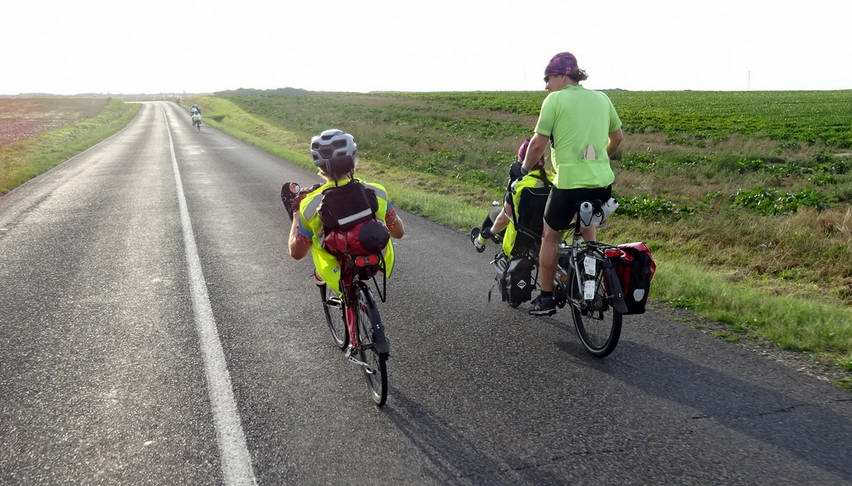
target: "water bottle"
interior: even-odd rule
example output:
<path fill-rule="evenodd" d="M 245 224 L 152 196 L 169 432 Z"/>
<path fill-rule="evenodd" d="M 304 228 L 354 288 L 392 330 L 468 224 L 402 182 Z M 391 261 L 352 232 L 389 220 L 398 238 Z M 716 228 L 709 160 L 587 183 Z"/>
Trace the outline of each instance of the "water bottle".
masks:
<path fill-rule="evenodd" d="M 601 207 L 601 213 L 595 214 L 592 219 L 592 224 L 598 226 L 602 226 L 607 220 L 610 214 L 612 214 L 619 206 L 618 202 L 614 198 L 610 198 Z"/>
<path fill-rule="evenodd" d="M 581 202 L 579 213 L 580 222 L 582 227 L 587 227 L 592 224 L 593 208 L 592 204 L 587 201 Z"/>
<path fill-rule="evenodd" d="M 619 203 L 614 198 L 610 198 L 602 207 L 604 219 L 606 219 L 611 214 L 619 207 Z"/>

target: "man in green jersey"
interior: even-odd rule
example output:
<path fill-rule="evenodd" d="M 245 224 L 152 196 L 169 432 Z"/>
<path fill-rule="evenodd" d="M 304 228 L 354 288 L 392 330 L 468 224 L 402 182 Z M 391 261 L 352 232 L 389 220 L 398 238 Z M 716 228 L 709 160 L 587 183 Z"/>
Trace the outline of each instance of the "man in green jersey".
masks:
<path fill-rule="evenodd" d="M 543 102 L 538 121 L 522 169 L 528 172 L 543 154 L 549 142 L 551 149 L 551 161 L 556 173 L 545 211 L 543 237 L 539 257 L 539 279 L 542 292 L 533 302 L 529 314 L 541 316 L 554 314 L 556 310 L 553 294 L 553 284 L 557 260 L 558 246 L 562 232 L 568 229 L 582 201 L 598 200 L 603 203 L 610 199 L 614 177 L 609 158 L 617 149 L 623 138 L 620 119 L 612 103 L 604 93 L 583 88 L 578 83 L 588 78 L 584 70 L 579 69 L 574 55 L 563 51 L 552 58 L 545 69 L 544 78 L 548 95 Z M 596 240 L 595 226 L 582 229 L 583 238 L 588 241 Z"/>

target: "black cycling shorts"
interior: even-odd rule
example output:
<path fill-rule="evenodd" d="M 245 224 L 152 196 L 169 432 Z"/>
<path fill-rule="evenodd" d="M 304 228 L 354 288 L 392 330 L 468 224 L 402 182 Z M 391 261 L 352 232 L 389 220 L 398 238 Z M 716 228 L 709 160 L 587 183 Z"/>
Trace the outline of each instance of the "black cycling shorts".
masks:
<path fill-rule="evenodd" d="M 610 186 L 603 188 L 558 189 L 552 186 L 546 205 L 544 216 L 545 222 L 553 229 L 559 231 L 563 231 L 572 227 L 572 222 L 581 202 L 597 200 L 602 204 L 610 199 L 612 191 Z"/>

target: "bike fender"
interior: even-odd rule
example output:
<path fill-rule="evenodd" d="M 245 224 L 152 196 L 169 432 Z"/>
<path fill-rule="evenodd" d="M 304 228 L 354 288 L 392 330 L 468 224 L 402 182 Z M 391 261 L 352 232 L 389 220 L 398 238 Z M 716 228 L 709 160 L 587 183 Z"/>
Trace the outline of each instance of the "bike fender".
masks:
<path fill-rule="evenodd" d="M 389 354 L 390 345 L 389 340 L 385 337 L 384 327 L 380 317 L 376 309 L 372 296 L 367 293 L 370 304 L 368 310 L 370 320 L 372 324 L 372 335 L 373 343 L 377 351 L 381 354 Z"/>
<path fill-rule="evenodd" d="M 370 319 L 373 323 L 372 330 L 373 334 L 372 338 L 377 351 L 381 354 L 389 354 L 390 344 L 384 333 L 384 327 L 380 320 L 373 314 Z M 375 314 L 375 311 L 371 310 L 370 313 Z"/>

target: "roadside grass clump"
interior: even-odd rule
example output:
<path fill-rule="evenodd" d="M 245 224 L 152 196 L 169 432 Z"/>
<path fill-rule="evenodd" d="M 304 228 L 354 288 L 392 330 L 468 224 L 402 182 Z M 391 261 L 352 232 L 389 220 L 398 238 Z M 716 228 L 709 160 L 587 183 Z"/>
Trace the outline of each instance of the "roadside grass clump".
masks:
<path fill-rule="evenodd" d="M 619 202 L 618 213 L 630 217 L 651 219 L 668 218 L 677 218 L 690 213 L 694 210 L 684 205 L 678 205 L 671 201 L 662 198 L 645 195 L 641 195 L 632 197 L 618 197 L 616 194 L 616 198 Z"/>
<path fill-rule="evenodd" d="M 774 189 L 762 187 L 757 187 L 750 190 L 738 191 L 733 198 L 734 205 L 739 207 L 748 208 L 767 215 L 779 215 L 793 213 L 801 207 L 810 207 L 821 210 L 828 207 L 828 198 L 823 194 L 813 189 L 807 189 L 794 193 L 784 192 Z"/>
<path fill-rule="evenodd" d="M 784 178 L 797 176 L 804 177 L 809 181 L 818 185 L 828 185 L 837 183 L 836 176 L 846 174 L 849 170 L 849 163 L 845 160 L 839 159 L 820 153 L 811 161 L 795 160 L 786 161 L 778 157 L 760 158 L 741 158 L 732 165 L 725 163 L 724 167 L 730 170 L 732 169 L 741 174 L 752 172 L 758 172 L 778 178 Z"/>
<path fill-rule="evenodd" d="M 657 166 L 658 158 L 655 154 L 646 152 L 647 153 L 643 153 L 633 153 L 625 154 L 618 163 L 623 168 L 627 170 L 636 170 L 646 172 L 654 170 Z"/>
<path fill-rule="evenodd" d="M 0 147 L 0 194 L 3 194 L 32 178 L 42 173 L 115 133 L 125 126 L 137 114 L 140 104 L 127 104 L 117 99 L 110 99 L 99 113 L 62 127 L 45 132 L 33 138 Z"/>

